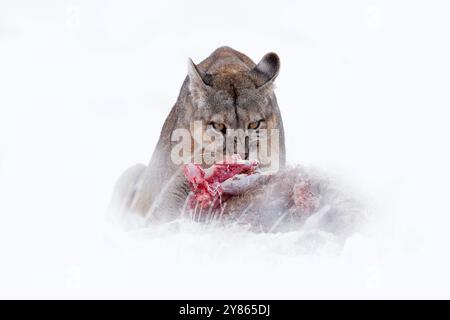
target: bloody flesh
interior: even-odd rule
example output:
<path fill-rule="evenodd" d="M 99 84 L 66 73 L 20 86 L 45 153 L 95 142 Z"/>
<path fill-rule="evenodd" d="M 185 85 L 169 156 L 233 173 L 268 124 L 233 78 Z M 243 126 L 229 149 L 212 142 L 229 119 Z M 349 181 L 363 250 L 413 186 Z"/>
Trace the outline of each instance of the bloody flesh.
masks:
<path fill-rule="evenodd" d="M 214 208 L 220 207 L 223 201 L 228 197 L 236 194 L 237 190 L 242 186 L 244 180 L 251 175 L 259 173 L 259 165 L 258 161 L 252 160 L 242 160 L 239 155 L 233 155 L 207 169 L 203 169 L 200 165 L 189 163 L 184 166 L 184 173 L 189 182 L 192 192 L 189 197 L 188 202 L 191 208 L 197 205 L 201 208 L 208 208 L 211 206 Z"/>

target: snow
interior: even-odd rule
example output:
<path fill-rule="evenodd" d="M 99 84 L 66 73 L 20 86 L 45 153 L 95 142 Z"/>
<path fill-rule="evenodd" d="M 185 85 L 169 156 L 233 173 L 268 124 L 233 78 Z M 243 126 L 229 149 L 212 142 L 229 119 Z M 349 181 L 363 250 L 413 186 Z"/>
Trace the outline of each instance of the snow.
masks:
<path fill-rule="evenodd" d="M 47 1 L 41 2 L 5 0 L 0 7 L 0 297 L 35 298 L 450 298 L 449 211 L 450 151 L 448 147 L 450 44 L 447 40 L 449 3 L 441 0 L 431 3 L 370 1 L 323 1 L 307 3 L 246 1 L 219 7 L 202 1 L 153 3 L 138 1 L 125 5 L 117 1 Z M 227 44 L 257 60 L 270 50 L 279 53 L 282 67 L 277 82 L 277 98 L 284 118 L 288 162 L 319 170 L 343 187 L 339 191 L 361 201 L 370 217 L 368 223 L 342 242 L 312 223 L 298 231 L 256 234 L 239 225 L 220 227 L 185 220 L 140 228 L 141 220 L 133 219 L 126 228 L 107 219 L 106 210 L 115 181 L 126 168 L 138 162 L 147 164 L 160 130 L 186 74 L 187 56 L 197 63 L 217 47 Z"/>

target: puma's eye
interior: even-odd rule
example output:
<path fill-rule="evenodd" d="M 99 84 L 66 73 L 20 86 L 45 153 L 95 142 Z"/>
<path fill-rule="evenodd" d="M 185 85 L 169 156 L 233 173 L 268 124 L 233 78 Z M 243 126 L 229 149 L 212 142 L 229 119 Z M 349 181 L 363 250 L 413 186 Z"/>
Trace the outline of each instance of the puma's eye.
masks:
<path fill-rule="evenodd" d="M 226 128 L 224 124 L 222 123 L 218 123 L 212 122 L 211 124 L 215 130 L 219 131 L 223 133 L 225 133 Z"/>
<path fill-rule="evenodd" d="M 261 121 L 257 121 L 249 123 L 248 128 L 249 129 L 258 129 L 260 125 L 263 120 L 259 120 Z"/>

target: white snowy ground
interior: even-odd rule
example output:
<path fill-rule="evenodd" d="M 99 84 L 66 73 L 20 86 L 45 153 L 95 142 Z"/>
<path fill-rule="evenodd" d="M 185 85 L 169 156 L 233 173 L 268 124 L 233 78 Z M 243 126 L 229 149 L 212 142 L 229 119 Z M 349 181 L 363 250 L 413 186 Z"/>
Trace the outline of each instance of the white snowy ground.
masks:
<path fill-rule="evenodd" d="M 241 1 L 221 3 L 193 1 L 166 2 L 157 5 L 146 1 L 122 4 L 117 1 L 1 1 L 0 5 L 0 298 L 450 298 L 450 212 L 449 87 L 450 83 L 449 4 L 445 1 L 322 1 L 306 2 Z M 331 240 L 313 254 L 306 250 L 299 233 L 273 234 L 253 234 L 239 228 L 213 229 L 187 222 L 127 232 L 107 221 L 105 212 L 116 177 L 129 165 L 148 162 L 162 124 L 176 98 L 186 72 L 186 59 L 190 55 L 197 63 L 218 46 L 227 44 L 257 60 L 269 51 L 277 51 L 283 62 L 276 89 L 285 124 L 289 161 L 320 169 L 355 191 L 354 196 L 363 199 L 373 218 L 369 226 L 348 239 L 341 249 Z"/>

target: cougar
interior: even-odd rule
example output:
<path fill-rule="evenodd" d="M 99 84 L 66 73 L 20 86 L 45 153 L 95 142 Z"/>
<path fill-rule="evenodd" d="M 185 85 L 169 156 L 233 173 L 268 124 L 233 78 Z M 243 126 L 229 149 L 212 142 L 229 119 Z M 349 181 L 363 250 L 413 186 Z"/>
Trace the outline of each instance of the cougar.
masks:
<path fill-rule="evenodd" d="M 116 206 L 118 205 L 122 211 L 130 211 L 145 215 L 164 215 L 177 209 L 188 192 L 186 182 L 180 170 L 182 163 L 174 163 L 171 154 L 177 143 L 172 136 L 175 130 L 180 129 L 188 130 L 194 136 L 194 130 L 211 131 L 223 136 L 225 141 L 230 139 L 227 133 L 230 129 L 244 133 L 250 130 L 260 130 L 265 129 L 269 132 L 277 128 L 277 154 L 272 154 L 281 169 L 285 166 L 285 148 L 283 122 L 274 92 L 274 82 L 280 70 L 280 59 L 276 53 L 266 53 L 257 65 L 247 56 L 229 47 L 220 47 L 204 60 L 196 65 L 188 58 L 188 73 L 182 86 L 178 98 L 163 125 L 158 142 L 148 165 L 137 164 L 124 172 L 116 185 L 113 198 Z M 247 143 L 245 148 L 237 152 L 244 159 L 248 159 L 252 148 L 258 148 L 258 144 Z M 269 146 L 273 144 L 272 135 L 267 136 Z M 239 134 L 233 138 L 235 143 L 243 137 Z M 199 123 L 200 127 L 195 128 L 195 123 Z"/>
<path fill-rule="evenodd" d="M 188 58 L 188 74 L 182 86 L 177 100 L 164 123 L 159 139 L 148 166 L 141 164 L 135 165 L 124 172 L 115 187 L 113 207 L 123 213 L 137 212 L 148 222 L 173 220 L 187 212 L 194 221 L 226 223 L 221 219 L 245 225 L 256 231 L 271 232 L 294 230 L 303 224 L 307 230 L 314 228 L 344 238 L 353 232 L 362 219 L 360 207 L 353 200 L 341 194 L 334 184 L 330 184 L 328 180 L 300 166 L 286 166 L 286 157 L 283 122 L 274 92 L 274 82 L 280 70 L 280 60 L 276 53 L 267 53 L 257 65 L 247 56 L 228 47 L 221 47 L 197 65 Z M 208 170 L 208 164 L 203 156 L 200 163 L 196 162 L 197 149 L 201 155 L 228 153 L 231 145 L 231 154 L 252 163 L 254 159 L 261 164 L 258 180 L 242 192 L 227 199 L 218 211 L 198 212 L 197 207 L 186 210 L 191 186 L 182 172 L 193 163 Z M 219 140 L 212 152 L 206 152 L 196 137 L 199 132 L 212 132 Z M 265 165 L 263 159 L 253 158 L 255 154 L 259 156 L 265 153 L 255 152 L 262 148 L 262 144 L 276 147 L 271 149 L 271 164 Z M 179 130 L 190 133 L 187 147 L 180 152 Z M 264 131 L 277 133 L 268 135 L 263 139 L 261 135 L 257 135 L 257 139 L 248 139 L 247 133 L 253 130 L 259 134 Z M 273 162 L 278 170 L 273 171 Z M 265 169 L 271 174 L 264 174 Z"/>

